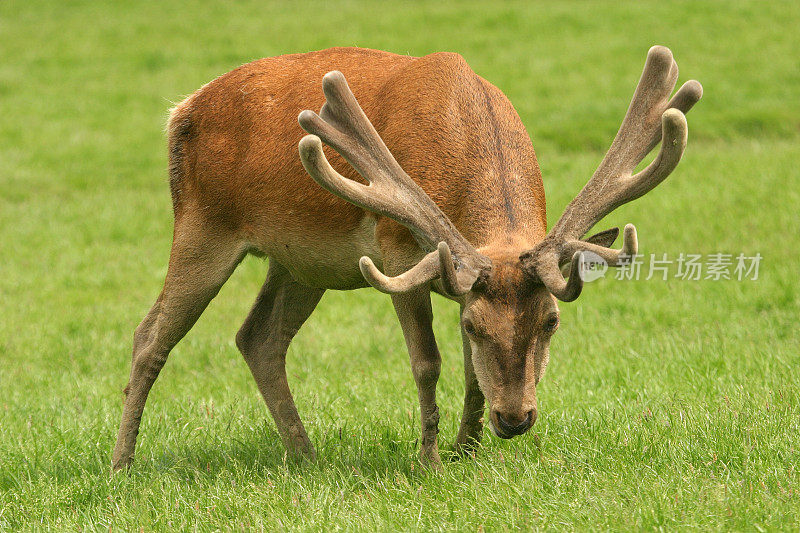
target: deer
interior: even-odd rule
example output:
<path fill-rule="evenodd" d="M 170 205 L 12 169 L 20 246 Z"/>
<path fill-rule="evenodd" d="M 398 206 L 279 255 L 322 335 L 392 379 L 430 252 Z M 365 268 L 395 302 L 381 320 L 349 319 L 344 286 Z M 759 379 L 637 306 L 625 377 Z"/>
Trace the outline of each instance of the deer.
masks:
<path fill-rule="evenodd" d="M 548 364 L 550 342 L 559 325 L 559 302 L 572 302 L 582 293 L 582 265 L 589 253 L 613 267 L 625 265 L 639 250 L 635 226 L 625 225 L 621 249 L 611 248 L 621 231 L 614 228 L 584 237 L 607 213 L 651 191 L 675 169 L 687 145 L 686 112 L 703 96 L 701 83 L 690 79 L 672 96 L 679 70 L 668 47 L 650 48 L 641 77 L 615 139 L 591 178 L 548 232 L 543 182 L 532 141 L 512 104 L 499 89 L 475 73 L 458 53 L 438 53 L 417 57 L 359 48 L 340 48 L 261 59 L 241 66 L 203 86 L 172 109 L 167 123 L 169 180 L 174 214 L 173 240 L 163 290 L 134 333 L 131 368 L 112 465 L 117 471 L 131 465 L 146 399 L 172 348 L 183 338 L 247 254 L 269 258 L 267 278 L 235 339 L 291 458 L 315 460 L 317 455 L 300 417 L 288 383 L 285 364 L 288 345 L 327 291 L 371 287 L 390 295 L 406 343 L 420 406 L 419 461 L 440 469 L 436 388 L 442 362 L 432 327 L 431 292 L 458 303 L 463 347 L 465 396 L 453 455 L 473 454 L 482 437 L 486 409 L 491 432 L 505 440 L 526 433 L 537 419 L 537 386 Z M 660 142 L 660 150 L 649 165 L 635 173 L 635 169 Z"/>

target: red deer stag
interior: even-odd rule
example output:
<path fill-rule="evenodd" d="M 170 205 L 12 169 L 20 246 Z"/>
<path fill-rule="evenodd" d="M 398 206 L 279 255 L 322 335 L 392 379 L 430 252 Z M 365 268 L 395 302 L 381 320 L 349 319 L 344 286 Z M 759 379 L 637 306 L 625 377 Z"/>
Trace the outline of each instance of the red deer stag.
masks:
<path fill-rule="evenodd" d="M 132 365 L 113 461 L 115 469 L 130 464 L 146 399 L 172 348 L 189 330 L 246 253 L 269 257 L 268 276 L 236 339 L 289 453 L 314 459 L 315 452 L 299 416 L 287 382 L 284 357 L 292 339 L 327 289 L 354 289 L 370 285 L 390 295 L 406 341 L 421 408 L 421 460 L 438 465 L 436 388 L 441 363 L 433 332 L 430 290 L 460 303 L 466 390 L 456 449 L 462 453 L 481 438 L 485 401 L 493 433 L 506 439 L 526 432 L 537 418 L 536 386 L 548 364 L 550 339 L 560 323 L 556 300 L 572 301 L 581 293 L 583 253 L 593 252 L 615 267 L 637 251 L 636 229 L 627 225 L 621 250 L 610 249 L 619 232 L 616 228 L 583 239 L 585 233 L 613 209 L 650 191 L 670 174 L 681 158 L 687 139 L 686 112 L 701 98 L 699 82 L 689 81 L 670 99 L 679 71 L 668 48 L 652 47 L 621 128 L 595 173 L 548 234 L 542 180 L 532 143 L 513 106 L 501 91 L 474 73 L 460 55 L 442 52 L 418 58 L 365 49 L 343 48 L 263 59 L 244 65 L 202 87 L 173 109 L 168 122 L 170 183 L 174 210 L 174 237 L 163 291 L 134 334 Z M 635 166 L 663 139 L 659 153 L 650 165 L 634 175 Z M 322 141 L 334 149 L 326 157 Z"/>

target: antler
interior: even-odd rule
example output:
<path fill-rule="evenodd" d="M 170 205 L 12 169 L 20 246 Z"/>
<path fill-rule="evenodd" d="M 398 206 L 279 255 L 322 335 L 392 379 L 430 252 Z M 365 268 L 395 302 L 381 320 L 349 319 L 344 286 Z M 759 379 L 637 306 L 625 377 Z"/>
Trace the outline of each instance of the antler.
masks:
<path fill-rule="evenodd" d="M 341 72 L 333 71 L 324 76 L 322 84 L 326 100 L 319 114 L 307 110 L 300 113 L 298 120 L 302 128 L 311 134 L 304 137 L 299 144 L 300 157 L 305 168 L 312 178 L 327 190 L 360 207 L 393 219 L 410 229 L 419 244 L 430 253 L 412 269 L 394 278 L 383 275 L 368 257 L 361 257 L 360 268 L 366 280 L 377 289 L 389 293 L 403 292 L 441 277 L 446 292 L 455 296 L 467 293 L 482 270 L 489 267 L 489 260 L 476 251 L 426 193 L 401 168 L 359 105 Z M 369 184 L 365 185 L 345 177 L 332 168 L 322 151 L 322 141 L 331 146 L 350 163 Z"/>
<path fill-rule="evenodd" d="M 660 183 L 674 170 L 681 158 L 687 142 L 688 128 L 684 114 L 702 97 L 702 87 L 698 81 L 687 81 L 670 100 L 669 98 L 678 77 L 678 68 L 669 49 L 655 45 L 649 51 L 643 72 L 623 122 L 609 150 L 590 180 L 577 196 L 571 201 L 558 221 L 541 243 L 521 256 L 525 271 L 541 280 L 554 296 L 564 301 L 572 301 L 581 293 L 582 280 L 579 274 L 584 252 L 592 252 L 600 256 L 611 266 L 618 266 L 637 253 L 638 246 L 635 228 L 630 224 L 625 227 L 623 248 L 619 250 L 609 249 L 619 231 L 603 233 L 584 241 L 580 240 L 589 229 L 614 209 L 647 193 Z M 652 163 L 637 174 L 632 174 L 635 168 L 663 137 L 661 149 Z M 571 261 L 569 281 L 565 280 L 560 271 L 560 266 Z M 598 241 L 607 240 L 602 245 L 592 241 L 596 236 Z"/>

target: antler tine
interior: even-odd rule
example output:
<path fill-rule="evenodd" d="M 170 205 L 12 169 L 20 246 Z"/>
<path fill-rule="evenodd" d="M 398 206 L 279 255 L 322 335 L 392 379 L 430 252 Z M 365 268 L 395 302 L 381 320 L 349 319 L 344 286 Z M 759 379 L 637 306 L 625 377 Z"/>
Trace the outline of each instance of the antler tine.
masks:
<path fill-rule="evenodd" d="M 643 71 L 622 123 L 608 152 L 601 163 L 600 167 L 607 166 L 621 173 L 632 171 L 641 159 L 645 157 L 658 141 L 658 130 L 653 127 L 664 108 L 663 106 L 675 85 L 678 75 L 678 68 L 669 49 L 661 46 L 654 46 L 649 50 Z"/>
<path fill-rule="evenodd" d="M 317 135 L 338 152 L 363 176 L 370 182 L 383 184 L 393 179 L 402 181 L 403 177 L 410 180 L 394 158 L 361 108 L 341 72 L 331 71 L 323 77 L 322 86 L 326 100 L 319 115 L 309 110 L 303 111 L 298 118 L 301 127 L 310 133 Z"/>
<path fill-rule="evenodd" d="M 363 275 L 371 285 L 384 292 L 402 292 L 441 276 L 447 294 L 460 295 L 469 290 L 481 271 L 489 266 L 489 262 L 471 246 L 429 196 L 401 168 L 361 108 L 342 74 L 336 71 L 326 74 L 322 81 L 326 101 L 319 114 L 307 110 L 300 113 L 298 120 L 302 128 L 310 133 L 299 142 L 299 150 L 302 163 L 311 177 L 325 189 L 362 208 L 393 219 L 408 228 L 423 248 L 431 252 L 420 263 L 404 274 L 393 278 L 383 275 L 369 258 L 363 257 L 359 265 Z M 365 185 L 342 176 L 330 165 L 322 149 L 322 141 L 330 145 L 352 165 L 369 184 Z"/>
<path fill-rule="evenodd" d="M 369 284 L 380 291 L 389 294 L 402 293 L 421 285 L 432 281 L 437 278 L 441 278 L 445 292 L 453 296 L 461 296 L 470 290 L 475 279 L 467 269 L 455 270 L 449 246 L 444 242 L 440 242 L 437 250 L 428 254 L 416 265 L 404 273 L 394 277 L 386 276 L 376 267 L 371 259 L 365 256 L 360 259 L 359 266 L 362 274 Z"/>
<path fill-rule="evenodd" d="M 667 109 L 662 116 L 662 144 L 658 154 L 652 163 L 643 170 L 630 178 L 625 196 L 620 198 L 622 204 L 637 198 L 648 192 L 668 177 L 680 161 L 686 147 L 688 136 L 688 127 L 685 116 L 682 112 L 676 109 Z"/>
<path fill-rule="evenodd" d="M 538 277 L 552 295 L 564 302 L 570 302 L 576 299 L 582 291 L 583 285 L 583 280 L 580 274 L 581 265 L 584 261 L 584 255 L 582 251 L 576 251 L 571 258 L 569 270 L 569 276 L 566 281 L 561 273 L 559 266 L 559 257 L 554 254 L 549 254 L 539 257 L 537 264 L 541 266 L 537 270 Z"/>
<path fill-rule="evenodd" d="M 609 266 L 616 267 L 630 262 L 631 258 L 638 253 L 638 239 L 636 229 L 633 224 L 627 224 L 624 229 L 622 249 L 614 249 L 582 240 L 573 240 L 565 244 L 560 254 L 559 260 L 559 264 L 565 264 L 573 258 L 575 253 L 579 251 L 590 252 L 602 259 Z"/>
<path fill-rule="evenodd" d="M 406 292 L 425 283 L 430 282 L 440 276 L 439 255 L 438 250 L 428 254 L 416 265 L 406 272 L 394 277 L 390 277 L 383 274 L 369 257 L 365 256 L 360 259 L 359 266 L 363 276 L 371 286 L 384 293 L 393 294 Z"/>

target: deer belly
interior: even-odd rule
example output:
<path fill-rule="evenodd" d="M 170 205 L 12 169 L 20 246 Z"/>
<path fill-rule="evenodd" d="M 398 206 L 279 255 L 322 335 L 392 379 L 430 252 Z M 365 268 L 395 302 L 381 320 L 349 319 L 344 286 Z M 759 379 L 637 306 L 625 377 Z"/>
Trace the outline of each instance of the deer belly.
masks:
<path fill-rule="evenodd" d="M 268 243 L 261 243 L 254 245 L 257 249 L 286 268 L 297 281 L 313 287 L 342 290 L 354 289 L 368 286 L 359 269 L 359 261 L 362 256 L 368 256 L 377 264 L 381 265 L 382 261 L 375 237 L 375 219 L 367 215 L 358 226 L 338 232 L 328 229 L 323 232 L 310 227 L 301 232 L 278 232 L 270 238 Z"/>

